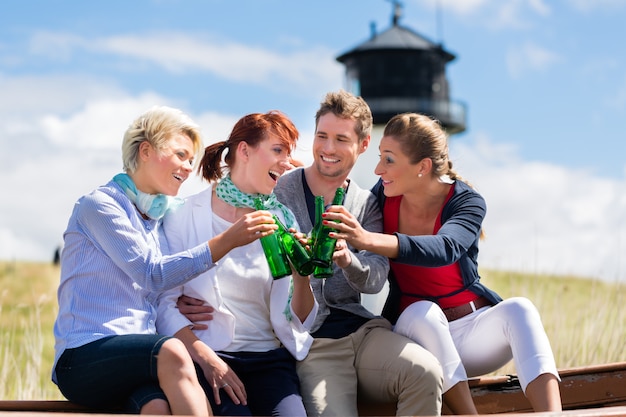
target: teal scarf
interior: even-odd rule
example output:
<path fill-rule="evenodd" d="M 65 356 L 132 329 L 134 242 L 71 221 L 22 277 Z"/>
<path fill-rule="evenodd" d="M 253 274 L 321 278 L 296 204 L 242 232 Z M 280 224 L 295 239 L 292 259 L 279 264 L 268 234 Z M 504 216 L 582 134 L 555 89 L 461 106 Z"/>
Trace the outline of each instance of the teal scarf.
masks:
<path fill-rule="evenodd" d="M 223 201 L 235 207 L 239 208 L 244 207 L 256 209 L 254 202 L 255 198 L 260 198 L 266 210 L 277 208 L 282 211 L 287 229 L 295 225 L 295 218 L 291 210 L 278 201 L 274 193 L 269 195 L 259 194 L 251 194 L 245 193 L 238 189 L 236 185 L 232 182 L 230 175 L 226 175 L 217 185 L 215 189 L 217 197 Z M 291 300 L 293 293 L 293 279 L 291 276 L 287 304 L 283 313 L 289 322 L 292 318 L 290 308 Z"/>
<path fill-rule="evenodd" d="M 173 210 L 179 207 L 184 203 L 183 199 L 162 194 L 148 194 L 138 190 L 130 176 L 124 173 L 120 173 L 112 178 L 122 189 L 127 196 L 134 204 L 140 212 L 154 220 L 160 220 L 169 210 Z"/>
<path fill-rule="evenodd" d="M 245 193 L 238 189 L 232 180 L 229 174 L 216 185 L 216 194 L 218 198 L 232 206 L 240 208 L 244 207 L 256 209 L 254 202 L 255 198 L 260 198 L 266 210 L 278 208 L 282 212 L 287 228 L 292 228 L 295 224 L 295 218 L 292 212 L 287 207 L 280 203 L 274 193 L 268 195 L 262 194 L 251 194 Z"/>

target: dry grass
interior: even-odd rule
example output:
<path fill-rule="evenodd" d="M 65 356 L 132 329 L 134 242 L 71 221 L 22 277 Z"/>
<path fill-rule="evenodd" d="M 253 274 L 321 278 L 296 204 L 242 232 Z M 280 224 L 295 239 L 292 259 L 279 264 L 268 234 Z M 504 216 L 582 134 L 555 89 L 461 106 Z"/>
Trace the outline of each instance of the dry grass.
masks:
<path fill-rule="evenodd" d="M 53 323 L 57 313 L 56 292 L 59 276 L 59 268 L 50 264 L 13 262 L 0 262 L 0 335 L 0 399 L 61 399 L 62 397 L 54 384 L 50 380 L 54 341 L 52 331 Z"/>
<path fill-rule="evenodd" d="M 605 363 L 626 361 L 626 350 L 622 347 L 626 336 L 626 309 L 622 307 L 626 302 L 626 286 L 572 277 L 543 276 L 496 271 L 481 271 L 484 283 L 504 297 L 523 296 L 533 300 L 540 312 L 554 351 L 559 368 L 565 368 Z M 0 262 L 0 370 L 0 399 L 62 399 L 59 391 L 50 380 L 54 343 L 52 329 L 57 310 L 56 293 L 59 277 L 59 268 L 50 264 L 18 262 Z M 493 374 L 506 374 L 515 373 L 513 365 L 509 364 Z"/>
<path fill-rule="evenodd" d="M 481 271 L 482 282 L 499 293 L 504 298 L 515 296 L 524 296 L 532 300 L 540 312 L 545 328 L 550 340 L 558 368 L 567 368 L 606 363 L 626 361 L 626 351 L 623 346 L 626 336 L 626 309 L 622 308 L 626 301 L 626 285 L 581 278 L 543 275 L 535 276 L 527 274 L 495 271 Z M 515 373 L 511 363 L 496 373 Z"/>

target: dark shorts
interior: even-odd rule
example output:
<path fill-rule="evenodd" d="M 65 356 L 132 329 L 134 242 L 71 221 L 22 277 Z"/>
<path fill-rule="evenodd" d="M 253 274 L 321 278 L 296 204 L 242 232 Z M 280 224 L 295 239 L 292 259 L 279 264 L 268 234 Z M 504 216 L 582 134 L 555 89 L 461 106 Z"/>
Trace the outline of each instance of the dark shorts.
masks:
<path fill-rule="evenodd" d="M 121 409 L 125 412 L 137 414 L 144 405 L 154 399 L 167 399 L 159 386 L 157 372 L 157 355 L 163 344 L 170 337 L 159 335 L 149 335 L 131 335 L 109 336 L 76 348 L 66 349 L 60 357 L 55 369 L 60 391 L 70 401 L 101 410 Z"/>
<path fill-rule="evenodd" d="M 212 388 L 208 383 L 201 369 L 196 365 L 200 382 L 207 395 L 213 411 L 215 415 L 230 416 L 247 416 L 251 415 L 266 416 L 306 416 L 300 393 L 299 381 L 296 371 L 296 361 L 284 347 L 267 352 L 217 352 L 220 357 L 229 365 L 241 380 L 245 387 L 248 398 L 248 406 L 236 405 L 224 391 L 220 390 L 221 405 L 217 405 L 213 396 Z"/>

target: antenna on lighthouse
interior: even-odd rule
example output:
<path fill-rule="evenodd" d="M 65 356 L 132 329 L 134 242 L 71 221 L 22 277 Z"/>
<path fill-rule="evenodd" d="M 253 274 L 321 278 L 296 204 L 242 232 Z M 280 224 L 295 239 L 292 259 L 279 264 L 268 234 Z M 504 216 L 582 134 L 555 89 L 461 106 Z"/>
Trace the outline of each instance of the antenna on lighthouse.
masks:
<path fill-rule="evenodd" d="M 392 4 L 393 8 L 392 21 L 393 26 L 397 26 L 400 18 L 402 14 L 402 3 L 398 0 L 387 0 Z"/>
<path fill-rule="evenodd" d="M 443 28 L 442 9 L 441 2 L 442 1 L 438 0 L 436 4 L 436 15 L 437 35 L 439 39 L 439 43 L 443 46 Z"/>

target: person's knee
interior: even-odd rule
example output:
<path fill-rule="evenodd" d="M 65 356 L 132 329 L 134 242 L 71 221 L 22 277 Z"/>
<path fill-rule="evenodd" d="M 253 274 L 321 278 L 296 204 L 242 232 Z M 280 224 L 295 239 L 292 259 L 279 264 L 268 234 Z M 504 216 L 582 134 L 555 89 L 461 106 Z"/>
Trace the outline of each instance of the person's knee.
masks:
<path fill-rule="evenodd" d="M 403 318 L 402 315 L 410 319 L 425 319 L 432 318 L 433 315 L 437 316 L 441 309 L 437 304 L 430 301 L 425 300 L 421 300 L 413 303 L 408 306 L 402 313 L 399 320 Z"/>
<path fill-rule="evenodd" d="M 140 414 L 151 415 L 172 415 L 171 410 L 167 401 L 163 399 L 153 399 L 145 404 L 141 407 Z"/>
<path fill-rule="evenodd" d="M 431 353 L 416 344 L 410 347 L 402 354 L 407 363 L 405 377 L 409 384 L 418 384 L 424 386 L 430 386 L 441 392 L 443 384 L 443 372 L 442 367 L 437 358 Z"/>
<path fill-rule="evenodd" d="M 507 317 L 512 320 L 518 320 L 525 317 L 525 321 L 529 321 L 540 320 L 539 312 L 534 304 L 528 299 L 524 297 L 513 297 L 501 302 L 502 306 L 501 307 L 505 312 Z"/>
<path fill-rule="evenodd" d="M 157 361 L 157 365 L 160 375 L 162 371 L 180 376 L 183 374 L 195 375 L 195 370 L 192 359 L 183 343 L 179 339 L 172 338 L 165 341 L 158 352 Z"/>
<path fill-rule="evenodd" d="M 449 332 L 449 327 L 448 322 L 441 308 L 436 304 L 429 301 L 420 301 L 412 304 L 400 315 L 394 328 L 394 332 L 405 336 L 419 343 L 425 338 L 439 337 L 440 332 Z"/>
<path fill-rule="evenodd" d="M 437 359 L 433 355 L 429 354 L 427 359 L 423 360 L 419 365 L 419 374 L 421 375 L 421 379 L 428 385 L 439 387 L 439 391 L 442 389 L 443 381 L 443 372 L 442 367 Z"/>
<path fill-rule="evenodd" d="M 436 357 L 416 344 L 414 349 L 408 348 L 403 354 L 406 359 L 407 355 L 412 359 L 406 361 L 407 365 L 400 377 L 398 393 L 398 415 L 440 415 L 443 392 L 443 371 Z"/>

